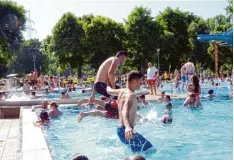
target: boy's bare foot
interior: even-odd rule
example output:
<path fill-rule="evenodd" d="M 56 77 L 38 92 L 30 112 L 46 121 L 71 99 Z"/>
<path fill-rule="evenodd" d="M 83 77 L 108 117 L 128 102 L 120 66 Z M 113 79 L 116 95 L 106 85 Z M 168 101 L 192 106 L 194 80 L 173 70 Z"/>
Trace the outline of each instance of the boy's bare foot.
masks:
<path fill-rule="evenodd" d="M 84 115 L 84 112 L 80 112 L 79 117 L 78 115 L 77 121 L 79 122 L 83 119 Z"/>
<path fill-rule="evenodd" d="M 84 98 L 83 96 L 77 103 L 77 106 L 81 106 L 83 104 Z"/>

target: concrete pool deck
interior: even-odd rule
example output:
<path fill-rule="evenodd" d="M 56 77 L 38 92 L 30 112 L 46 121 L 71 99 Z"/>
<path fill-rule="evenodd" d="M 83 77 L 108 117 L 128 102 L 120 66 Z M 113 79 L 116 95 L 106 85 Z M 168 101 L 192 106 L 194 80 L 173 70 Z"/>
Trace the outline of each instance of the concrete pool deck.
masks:
<path fill-rule="evenodd" d="M 20 119 L 0 119 L 0 159 L 3 160 L 20 160 L 21 153 L 20 152 L 20 136 L 21 138 L 20 129 Z"/>
<path fill-rule="evenodd" d="M 159 99 L 160 98 L 160 94 L 158 92 L 157 95 L 147 95 L 145 96 L 146 100 L 150 100 L 154 101 Z M 173 98 L 176 98 L 174 99 L 180 98 L 184 98 L 185 99 L 186 98 L 186 94 L 175 94 L 177 95 L 173 94 L 173 95 L 170 93 L 165 93 L 165 95 L 170 95 L 172 99 Z"/>

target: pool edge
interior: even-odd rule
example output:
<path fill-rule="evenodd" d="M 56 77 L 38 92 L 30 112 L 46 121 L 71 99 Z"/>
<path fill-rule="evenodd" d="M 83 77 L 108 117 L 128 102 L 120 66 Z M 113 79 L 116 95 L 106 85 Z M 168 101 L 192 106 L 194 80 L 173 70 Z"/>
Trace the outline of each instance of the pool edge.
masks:
<path fill-rule="evenodd" d="M 33 123 L 34 122 L 38 119 L 35 112 L 32 112 L 31 109 L 22 108 L 21 111 L 21 116 L 22 132 L 21 155 L 21 160 L 33 160 L 31 159 L 38 160 L 52 160 L 51 154 L 49 150 L 48 146 L 41 128 L 39 127 L 34 126 Z"/>

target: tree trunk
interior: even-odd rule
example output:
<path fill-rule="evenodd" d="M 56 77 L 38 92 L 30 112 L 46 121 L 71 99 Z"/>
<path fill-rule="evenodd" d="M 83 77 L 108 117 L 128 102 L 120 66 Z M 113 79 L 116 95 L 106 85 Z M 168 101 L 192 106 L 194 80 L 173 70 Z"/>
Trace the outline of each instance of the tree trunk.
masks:
<path fill-rule="evenodd" d="M 78 77 L 81 77 L 82 75 L 82 73 L 81 68 L 82 70 L 82 65 L 80 64 L 78 64 Z"/>

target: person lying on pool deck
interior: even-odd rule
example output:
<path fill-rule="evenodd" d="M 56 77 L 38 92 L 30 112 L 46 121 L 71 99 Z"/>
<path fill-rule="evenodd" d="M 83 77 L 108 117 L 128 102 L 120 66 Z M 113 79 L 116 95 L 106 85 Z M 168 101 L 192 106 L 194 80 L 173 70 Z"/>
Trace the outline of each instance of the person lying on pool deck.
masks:
<path fill-rule="evenodd" d="M 134 93 L 135 90 L 140 88 L 142 79 L 143 78 L 143 74 L 137 71 L 132 71 L 128 74 L 127 79 L 127 87 L 121 91 L 118 97 L 118 101 L 119 121 L 119 125 L 117 129 L 117 134 L 121 142 L 131 147 L 132 152 L 149 151 L 155 152 L 155 150 L 153 147 L 153 145 L 140 134 L 134 131 L 134 127 L 137 116 L 137 110 L 138 106 L 137 97 Z"/>

